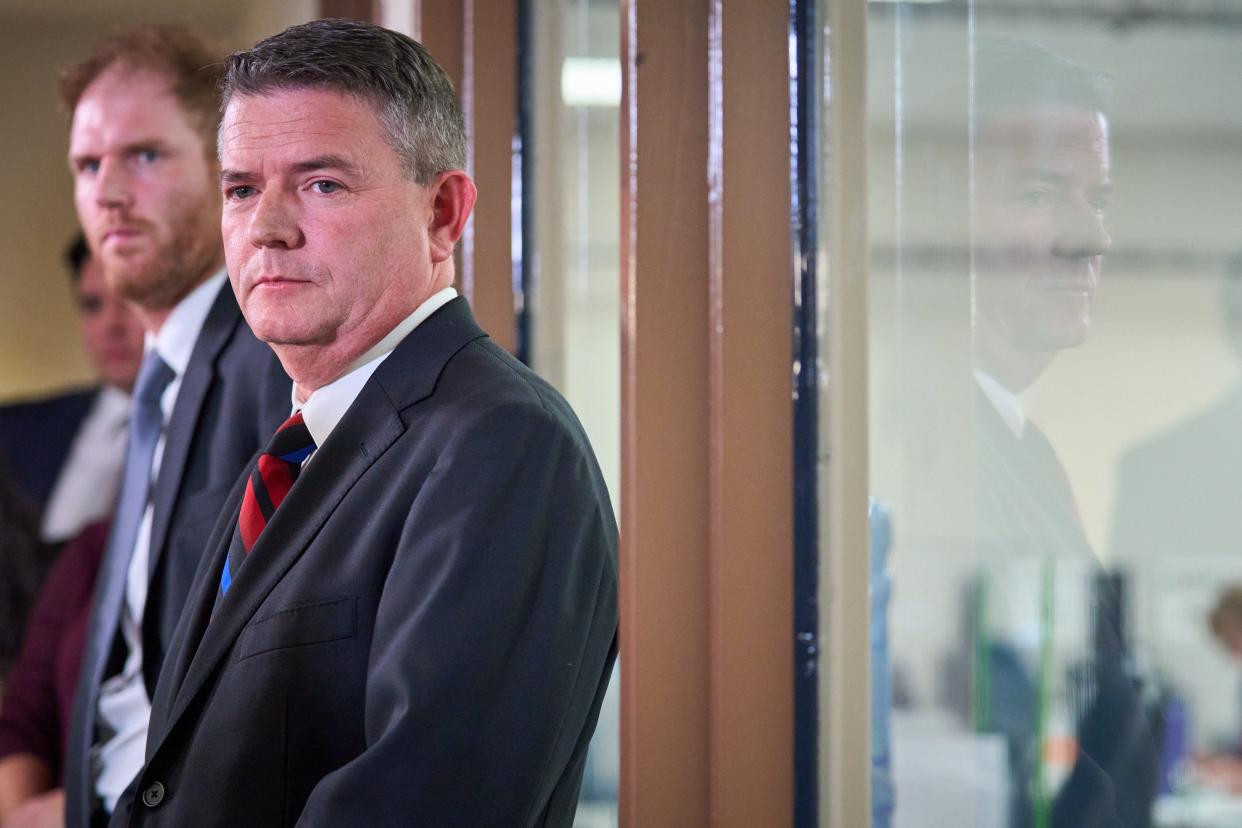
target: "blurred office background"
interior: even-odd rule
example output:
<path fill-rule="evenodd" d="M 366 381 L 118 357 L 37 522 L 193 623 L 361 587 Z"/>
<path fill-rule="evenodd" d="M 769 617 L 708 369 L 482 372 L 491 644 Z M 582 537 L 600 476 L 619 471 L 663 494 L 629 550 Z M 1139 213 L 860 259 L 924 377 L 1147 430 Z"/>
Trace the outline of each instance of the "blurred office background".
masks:
<path fill-rule="evenodd" d="M 1027 817 L 1039 823 L 1039 800 L 1051 809 L 1076 760 L 1077 729 L 1091 703 L 1077 684 L 1098 658 L 1098 627 L 1112 599 L 1127 671 L 1140 689 L 1160 760 L 1154 824 L 1223 825 L 1242 819 L 1235 799 L 1198 793 L 1191 762 L 1194 753 L 1236 753 L 1242 726 L 1237 664 L 1211 631 L 1208 617 L 1223 592 L 1242 579 L 1238 509 L 1240 451 L 1239 199 L 1234 182 L 1242 168 L 1242 114 L 1233 81 L 1242 71 L 1242 7 L 1229 2 L 869 3 L 868 8 L 869 337 L 871 493 L 891 511 L 894 539 L 887 565 L 893 586 L 888 621 L 892 687 L 891 749 L 896 825 L 1015 825 L 1014 788 L 1030 787 Z M 1112 89 L 1106 105 L 1110 192 L 1098 206 L 1098 219 L 1109 238 L 1082 341 L 1052 347 L 1047 367 L 1017 392 L 1027 425 L 1041 429 L 1068 483 L 1087 556 L 1030 527 L 985 525 L 1004 474 L 1015 486 L 1001 497 L 1052 499 L 1023 458 L 998 458 L 977 388 L 989 331 L 988 198 L 984 157 L 989 56 L 998 41 L 1036 44 L 1061 58 L 1105 74 Z M 1024 777 L 1006 755 L 1015 743 L 1003 724 L 1005 708 L 1029 705 L 1035 752 Z M 1137 775 L 1115 779 L 1122 797 L 1146 785 Z M 1050 185 L 1046 199 L 1073 198 Z"/>

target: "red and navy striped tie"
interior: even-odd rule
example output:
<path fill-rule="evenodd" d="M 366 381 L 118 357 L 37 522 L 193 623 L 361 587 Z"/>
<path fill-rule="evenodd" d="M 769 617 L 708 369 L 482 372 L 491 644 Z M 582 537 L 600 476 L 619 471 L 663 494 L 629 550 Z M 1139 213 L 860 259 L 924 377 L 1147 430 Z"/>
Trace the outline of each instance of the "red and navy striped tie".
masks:
<path fill-rule="evenodd" d="M 241 543 L 232 543 L 221 579 L 221 594 L 226 593 L 237 575 L 239 569 L 258 539 L 261 533 L 289 492 L 300 471 L 302 463 L 317 448 L 299 411 L 282 424 L 260 457 L 248 480 L 242 502 L 238 526 Z"/>

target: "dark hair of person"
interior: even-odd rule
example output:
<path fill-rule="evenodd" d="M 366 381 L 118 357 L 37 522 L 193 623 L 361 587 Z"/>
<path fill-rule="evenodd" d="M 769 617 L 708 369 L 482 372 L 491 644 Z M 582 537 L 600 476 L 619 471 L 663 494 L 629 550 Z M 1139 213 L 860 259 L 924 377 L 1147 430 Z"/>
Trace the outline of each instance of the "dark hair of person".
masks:
<path fill-rule="evenodd" d="M 70 276 L 71 285 L 76 286 L 80 281 L 83 268 L 90 256 L 89 248 L 83 234 L 79 232 L 71 240 L 66 247 L 64 253 L 64 260 Z"/>
<path fill-rule="evenodd" d="M 220 58 L 223 52 L 203 37 L 186 27 L 178 25 L 144 25 L 117 32 L 101 40 L 85 58 L 63 71 L 60 78 L 59 91 L 61 106 L 71 117 L 84 92 L 104 72 L 115 66 L 134 72 L 150 72 L 168 79 L 172 93 L 188 118 L 203 138 L 207 153 L 214 158 L 215 136 L 219 120 L 218 87 L 223 68 Z"/>
<path fill-rule="evenodd" d="M 974 118 L 977 123 L 994 114 L 1026 110 L 1037 107 L 1061 105 L 1093 112 L 1107 112 L 1112 88 L 1112 78 L 1109 74 L 1071 61 L 1034 42 L 1009 36 L 984 34 L 976 38 L 974 50 L 973 83 Z"/>
<path fill-rule="evenodd" d="M 419 43 L 402 34 L 371 24 L 346 19 L 322 19 L 289 28 L 229 57 L 221 89 L 222 108 L 235 96 L 259 96 L 278 91 L 307 88 L 332 90 L 357 97 L 372 104 L 389 145 L 403 160 L 407 174 L 420 184 L 428 184 L 442 171 L 465 168 L 466 144 L 464 121 L 458 99 L 445 72 Z"/>
<path fill-rule="evenodd" d="M 34 511 L 11 484 L 5 466 L 0 462 L 0 677 L 6 674 L 21 645 L 27 619 L 37 593 L 53 561 L 55 550 L 41 543 L 38 536 L 38 527 Z"/>

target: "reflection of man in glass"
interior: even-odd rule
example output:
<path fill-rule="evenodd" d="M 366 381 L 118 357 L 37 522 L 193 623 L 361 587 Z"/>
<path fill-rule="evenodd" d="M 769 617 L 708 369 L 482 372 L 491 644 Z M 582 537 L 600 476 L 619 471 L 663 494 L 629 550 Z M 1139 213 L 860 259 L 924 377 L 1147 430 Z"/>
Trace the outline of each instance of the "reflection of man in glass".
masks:
<path fill-rule="evenodd" d="M 1032 53 L 1031 58 L 1042 58 L 1050 65 L 1032 68 L 1025 78 L 1017 65 L 1003 68 L 1004 80 L 1021 79 L 1021 85 L 994 90 L 997 100 L 987 100 L 992 82 L 980 77 L 976 85 L 980 116 L 975 137 L 975 201 L 973 241 L 977 308 L 977 356 L 979 367 L 1011 392 L 1020 392 L 1038 378 L 1058 352 L 1082 344 L 1088 334 L 1103 255 L 1111 245 L 1103 224 L 1103 210 L 1110 190 L 1108 128 L 1102 109 L 1104 93 L 1101 77 L 1049 54 Z"/>
<path fill-rule="evenodd" d="M 975 79 L 972 256 L 975 275 L 975 375 L 983 396 L 977 410 L 981 543 L 994 543 L 1006 554 L 1093 559 L 1062 465 L 1038 428 L 1028 422 L 1018 395 L 1036 381 L 1061 351 L 1081 345 L 1088 335 L 1103 256 L 1110 244 L 1101 215 L 1110 189 L 1108 131 L 1104 108 L 1108 84 L 1101 74 L 1067 61 L 1037 45 L 1012 39 L 981 38 L 976 48 Z"/>
<path fill-rule="evenodd" d="M 1083 621 L 1069 632 L 1081 641 L 1080 664 L 1051 658 L 1058 571 L 1080 572 L 1079 594 L 1107 607 L 1116 606 L 1083 529 L 1070 483 L 1052 446 L 1026 415 L 1018 395 L 1037 380 L 1061 351 L 1083 344 L 1089 332 L 1103 256 L 1110 246 L 1102 215 L 1111 188 L 1105 77 L 1028 42 L 982 37 L 977 44 L 974 76 L 974 129 L 972 238 L 975 376 L 979 390 L 976 420 L 978 550 L 985 571 L 1002 594 L 991 601 L 1007 633 L 985 626 L 974 631 L 986 645 L 977 650 L 976 671 L 975 720 L 982 729 L 1003 733 L 1009 748 L 1013 826 L 1149 826 L 1156 751 L 1149 720 L 1126 663 L 1119 612 L 1098 612 L 1094 625 Z M 1023 573 L 1022 590 L 1039 596 L 1026 605 L 1002 593 L 1013 572 Z M 1058 711 L 1069 720 L 1059 735 L 1048 725 Z"/>

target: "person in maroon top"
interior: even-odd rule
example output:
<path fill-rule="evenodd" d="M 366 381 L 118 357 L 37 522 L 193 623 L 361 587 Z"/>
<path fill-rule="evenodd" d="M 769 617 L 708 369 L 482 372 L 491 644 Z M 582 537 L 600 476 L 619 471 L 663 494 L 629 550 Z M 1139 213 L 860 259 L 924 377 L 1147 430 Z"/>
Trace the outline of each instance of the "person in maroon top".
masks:
<path fill-rule="evenodd" d="M 95 579 L 106 540 L 108 523 L 92 524 L 66 546 L 53 565 L 32 608 L 20 650 L 7 675 L 0 704 L 0 821 L 5 827 L 41 824 L 30 819 L 36 813 L 62 812 L 60 807 L 46 808 L 48 798 L 63 803 L 63 765 L 65 742 L 83 650 Z M 43 782 L 35 791 L 27 785 L 12 784 L 16 778 L 37 778 Z M 37 771 L 32 777 L 13 773 L 20 766 Z"/>

